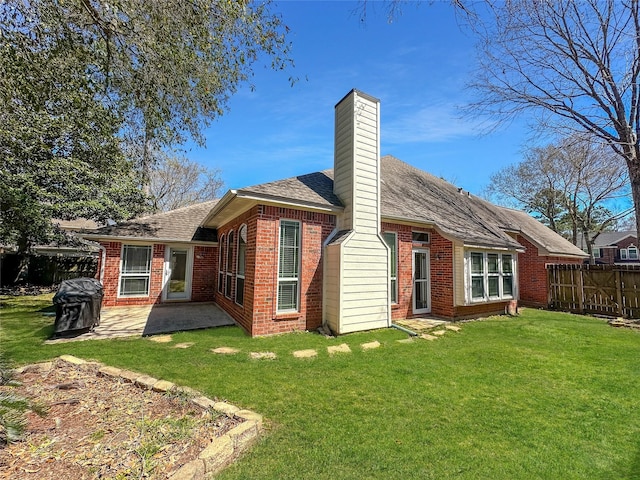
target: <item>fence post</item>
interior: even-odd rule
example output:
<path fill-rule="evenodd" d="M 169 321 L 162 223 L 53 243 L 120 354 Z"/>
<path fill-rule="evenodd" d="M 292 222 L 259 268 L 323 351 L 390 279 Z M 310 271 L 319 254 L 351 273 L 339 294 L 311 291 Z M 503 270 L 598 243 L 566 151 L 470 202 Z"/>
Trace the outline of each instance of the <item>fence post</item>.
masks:
<path fill-rule="evenodd" d="M 619 317 L 624 317 L 623 299 L 622 290 L 622 277 L 621 272 L 619 268 L 615 269 L 616 289 L 617 301 L 618 307 L 617 312 Z"/>
<path fill-rule="evenodd" d="M 576 288 L 576 292 L 578 299 L 578 309 L 581 314 L 585 313 L 584 312 L 584 277 L 583 279 L 584 272 L 583 268 L 573 269 L 578 272 L 578 280 Z"/>

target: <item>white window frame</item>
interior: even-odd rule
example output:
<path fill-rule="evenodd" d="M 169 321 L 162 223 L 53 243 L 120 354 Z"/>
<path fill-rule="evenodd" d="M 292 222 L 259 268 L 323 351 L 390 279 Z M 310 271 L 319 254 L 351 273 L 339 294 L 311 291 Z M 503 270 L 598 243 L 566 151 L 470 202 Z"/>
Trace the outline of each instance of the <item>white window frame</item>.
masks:
<path fill-rule="evenodd" d="M 227 233 L 227 246 L 225 263 L 226 269 L 225 277 L 224 294 L 226 298 L 230 299 L 232 298 L 233 278 L 234 252 L 234 246 L 235 238 L 234 231 L 232 230 Z"/>
<path fill-rule="evenodd" d="M 236 291 L 235 299 L 235 303 L 240 306 L 243 306 L 244 301 L 246 266 L 247 234 L 247 225 L 244 224 L 238 229 L 236 255 L 236 268 L 235 293 Z M 240 267 L 240 243 L 241 239 L 244 243 L 244 252 L 242 270 L 242 274 Z M 242 292 L 240 295 L 240 301 L 238 301 L 239 296 L 237 292 Z M 240 280 L 243 285 L 239 286 Z"/>
<path fill-rule="evenodd" d="M 394 250 L 389 252 L 390 257 L 389 260 L 389 280 L 390 296 L 390 300 L 392 304 L 398 304 L 398 281 L 397 277 L 398 269 L 398 237 L 397 232 L 393 231 L 385 231 L 382 235 L 387 244 L 391 249 L 391 246 L 387 240 L 386 236 L 393 236 Z M 395 251 L 395 263 L 396 271 L 394 276 L 392 271 L 393 259 L 391 256 Z"/>
<path fill-rule="evenodd" d="M 226 237 L 223 233 L 220 238 L 219 243 L 218 274 L 218 284 L 217 289 L 218 293 L 223 294 L 223 285 L 224 275 L 223 262 L 226 257 L 224 253 L 224 248 Z"/>
<path fill-rule="evenodd" d="M 624 249 L 620 249 L 620 259 L 622 260 L 626 260 L 628 259 L 627 254 L 627 250 L 625 247 Z"/>
<path fill-rule="evenodd" d="M 151 286 L 151 273 L 153 261 L 153 245 L 143 244 L 125 244 L 123 243 L 121 247 L 120 263 L 120 267 L 118 283 L 118 298 L 144 298 L 149 297 Z M 125 272 L 125 250 L 129 248 L 144 248 L 148 250 L 148 267 L 146 272 L 135 272 L 129 273 Z M 127 278 L 146 278 L 147 282 L 147 292 L 144 294 L 131 294 L 123 293 L 122 289 L 123 279 Z"/>
<path fill-rule="evenodd" d="M 633 245 L 629 245 L 627 249 L 627 259 L 630 260 L 638 260 L 638 248 Z M 632 252 L 634 252 L 633 256 Z"/>
<path fill-rule="evenodd" d="M 486 302 L 510 300 L 517 298 L 517 254 L 513 252 L 473 250 L 467 250 L 465 253 L 465 298 L 467 304 L 486 303 Z M 483 297 L 473 297 L 473 278 L 481 277 L 483 281 Z M 482 273 L 472 273 L 472 255 L 482 255 Z M 498 278 L 498 295 L 489 295 L 489 278 Z M 497 272 L 489 272 L 489 255 L 497 255 L 498 265 Z M 504 289 L 504 284 L 505 278 L 511 278 L 511 294 L 505 294 Z M 504 263 L 504 256 L 509 256 L 511 264 L 511 273 L 505 272 Z"/>
<path fill-rule="evenodd" d="M 278 227 L 278 245 L 277 268 L 278 276 L 276 292 L 276 313 L 278 314 L 299 312 L 300 306 L 300 285 L 302 253 L 302 225 L 300 221 L 288 219 L 280 219 Z M 297 277 L 281 277 L 280 267 L 282 251 L 281 250 L 281 237 L 284 223 L 294 223 L 298 225 L 297 246 L 298 252 Z M 280 296 L 280 286 L 285 283 L 290 284 L 296 282 L 296 303 L 295 308 L 282 309 L 279 304 Z"/>
<path fill-rule="evenodd" d="M 598 259 L 601 258 L 601 249 L 596 247 L 591 249 L 593 253 L 594 259 Z"/>

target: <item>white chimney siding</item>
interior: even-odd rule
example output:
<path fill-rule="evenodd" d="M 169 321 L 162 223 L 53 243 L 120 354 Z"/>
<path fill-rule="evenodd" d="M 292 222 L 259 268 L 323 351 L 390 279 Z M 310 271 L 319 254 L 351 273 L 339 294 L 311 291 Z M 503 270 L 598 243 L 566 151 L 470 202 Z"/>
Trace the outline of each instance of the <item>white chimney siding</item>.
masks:
<path fill-rule="evenodd" d="M 335 106 L 334 193 L 339 197 L 345 208 L 337 219 L 337 234 L 329 240 L 325 248 L 324 287 L 323 304 L 324 320 L 331 330 L 338 334 L 391 326 L 389 267 L 389 255 L 387 246 L 380 234 L 380 158 L 379 145 L 380 105 L 379 100 L 353 89 Z"/>

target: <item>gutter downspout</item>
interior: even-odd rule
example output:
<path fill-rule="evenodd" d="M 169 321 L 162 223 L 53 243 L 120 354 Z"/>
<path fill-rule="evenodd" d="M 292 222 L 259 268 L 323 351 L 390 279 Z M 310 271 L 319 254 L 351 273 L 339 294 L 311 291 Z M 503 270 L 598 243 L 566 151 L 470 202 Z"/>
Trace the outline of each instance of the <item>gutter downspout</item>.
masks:
<path fill-rule="evenodd" d="M 98 248 L 100 249 L 101 253 L 100 267 L 99 278 L 100 283 L 104 286 L 104 276 L 106 257 L 106 248 L 102 244 L 98 243 Z"/>
<path fill-rule="evenodd" d="M 401 326 L 394 323 L 391 323 L 391 327 L 399 330 L 413 337 L 417 337 L 418 335 L 417 333 L 407 328 Z"/>

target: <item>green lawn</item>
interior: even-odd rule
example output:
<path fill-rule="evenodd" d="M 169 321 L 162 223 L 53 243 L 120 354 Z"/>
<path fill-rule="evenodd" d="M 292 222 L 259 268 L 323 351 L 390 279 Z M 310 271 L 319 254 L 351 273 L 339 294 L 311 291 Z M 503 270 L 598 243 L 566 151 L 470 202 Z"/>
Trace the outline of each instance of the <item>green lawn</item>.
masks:
<path fill-rule="evenodd" d="M 407 335 L 395 330 L 383 330 L 328 339 L 314 334 L 297 334 L 251 339 L 236 327 L 176 334 L 173 342 L 196 342 L 186 351 L 143 339 L 78 342 L 44 346 L 42 342 L 52 331 L 53 317 L 44 317 L 38 310 L 50 304 L 50 296 L 2 300 L 0 343 L 18 364 L 42 360 L 66 353 L 138 371 L 199 389 L 209 396 L 221 398 L 266 415 L 267 431 L 261 442 L 219 478 L 229 479 L 640 479 L 640 333 L 610 327 L 600 319 L 525 309 L 520 318 L 497 318 L 464 324 L 462 330 L 432 342 L 397 343 Z M 319 353 L 316 359 L 294 359 L 290 351 L 315 347 Z M 272 351 L 278 354 L 277 360 L 249 360 L 249 351 Z M 328 356 L 326 346 L 348 343 L 353 353 Z M 234 356 L 217 356 L 209 349 L 221 346 L 238 347 L 242 352 Z M 364 352 L 359 344 L 377 339 L 383 346 Z"/>

